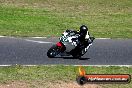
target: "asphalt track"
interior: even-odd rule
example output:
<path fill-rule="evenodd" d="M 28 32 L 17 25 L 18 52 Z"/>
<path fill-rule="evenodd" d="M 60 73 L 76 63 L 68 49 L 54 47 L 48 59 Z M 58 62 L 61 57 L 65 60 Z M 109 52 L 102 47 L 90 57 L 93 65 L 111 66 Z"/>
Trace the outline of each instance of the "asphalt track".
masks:
<path fill-rule="evenodd" d="M 4 37 L 0 37 L 0 65 L 13 65 L 17 64 L 24 65 L 54 65 L 58 64 L 69 65 L 132 65 L 132 39 L 95 39 L 95 42 L 94 40 L 93 44 L 85 55 L 80 59 L 74 59 L 71 57 L 62 57 L 58 56 L 55 58 L 48 58 L 46 54 L 48 49 L 54 44 L 58 41 L 59 41 L 58 38 L 18 38 Z"/>

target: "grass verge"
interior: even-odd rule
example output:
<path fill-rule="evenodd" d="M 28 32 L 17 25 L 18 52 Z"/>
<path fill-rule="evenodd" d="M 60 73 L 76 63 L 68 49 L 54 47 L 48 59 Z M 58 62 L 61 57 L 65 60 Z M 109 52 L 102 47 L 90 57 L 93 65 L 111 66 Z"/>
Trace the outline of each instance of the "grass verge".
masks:
<path fill-rule="evenodd" d="M 101 37 L 106 38 L 104 37 L 115 38 L 132 38 L 132 23 L 131 25 L 132 19 L 132 0 L 82 0 L 53 0 L 0 0 L 0 35 L 13 36 L 27 37 L 30 36 L 60 36 L 63 30 L 69 29 L 70 28 L 78 30 L 81 24 L 85 24 L 89 26 L 91 34 L 95 36 L 96 38 Z"/>
<path fill-rule="evenodd" d="M 66 83 L 75 82 L 76 76 L 78 73 L 78 67 L 74 66 L 68 66 L 59 65 L 55 66 L 33 66 L 29 67 L 25 66 L 16 66 L 4 67 L 0 67 L 0 84 L 6 84 L 11 81 L 23 81 L 29 84 L 31 88 L 40 88 L 37 86 L 45 87 L 50 84 L 58 84 L 62 82 Z M 90 66 L 85 67 L 83 68 L 85 69 L 87 74 L 119 74 L 128 74 L 132 75 L 132 67 L 120 67 L 116 66 L 104 67 Z M 103 88 L 130 88 L 132 85 L 132 83 L 128 84 L 98 84 Z"/>

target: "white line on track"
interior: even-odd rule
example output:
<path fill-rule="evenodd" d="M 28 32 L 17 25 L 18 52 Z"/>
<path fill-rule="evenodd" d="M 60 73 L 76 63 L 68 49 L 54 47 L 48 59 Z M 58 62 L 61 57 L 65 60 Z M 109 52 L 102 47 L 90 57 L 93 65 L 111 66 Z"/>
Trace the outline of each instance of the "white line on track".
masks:
<path fill-rule="evenodd" d="M 48 38 L 46 37 L 30 37 L 33 38 L 39 39 L 44 38 Z"/>
<path fill-rule="evenodd" d="M 26 38 L 32 38 L 37 39 L 48 38 L 46 37 L 28 37 Z M 15 37 L 4 36 L 0 36 L 0 38 L 4 37 L 13 38 L 17 38 Z M 95 38 L 98 39 L 112 39 L 110 38 Z M 58 38 L 60 37 L 55 37 Z"/>
<path fill-rule="evenodd" d="M 91 66 L 104 67 L 108 67 L 113 66 L 126 67 L 132 67 L 132 65 L 72 65 L 75 66 Z M 68 64 L 67 66 L 69 66 Z"/>
<path fill-rule="evenodd" d="M 97 39 L 112 39 L 110 38 L 94 38 Z"/>
<path fill-rule="evenodd" d="M 11 66 L 13 65 L 0 65 L 0 67 L 4 67 Z"/>
<path fill-rule="evenodd" d="M 42 41 L 38 41 L 26 39 L 25 40 L 29 42 L 41 43 L 46 43 L 44 44 L 49 43 L 54 43 L 52 42 L 48 42 Z"/>
<path fill-rule="evenodd" d="M 0 36 L 0 38 L 5 37 L 7 36 Z"/>
<path fill-rule="evenodd" d="M 39 39 L 44 38 L 48 38 L 46 37 L 30 37 L 32 38 Z M 95 38 L 98 39 L 112 39 L 110 38 Z M 55 37 L 58 38 L 60 37 Z"/>
<path fill-rule="evenodd" d="M 62 65 L 65 66 L 90 66 L 103 67 L 108 67 L 112 66 L 125 67 L 132 67 L 132 65 Z M 57 65 L 19 65 L 22 66 L 59 66 Z M 16 66 L 20 64 L 14 64 L 16 65 L 0 65 L 2 67 L 10 66 L 14 66 L 17 65 Z"/>

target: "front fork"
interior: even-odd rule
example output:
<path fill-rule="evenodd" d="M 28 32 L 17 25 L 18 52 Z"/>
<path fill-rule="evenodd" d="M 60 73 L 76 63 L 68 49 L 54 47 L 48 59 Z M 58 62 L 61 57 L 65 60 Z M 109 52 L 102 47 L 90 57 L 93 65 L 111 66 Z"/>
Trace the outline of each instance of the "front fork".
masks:
<path fill-rule="evenodd" d="M 90 47 L 92 44 L 93 43 L 91 43 L 86 46 L 87 47 L 82 48 L 81 54 L 84 55 Z"/>
<path fill-rule="evenodd" d="M 88 45 L 85 49 L 86 52 L 90 47 L 92 44 L 92 43 Z"/>

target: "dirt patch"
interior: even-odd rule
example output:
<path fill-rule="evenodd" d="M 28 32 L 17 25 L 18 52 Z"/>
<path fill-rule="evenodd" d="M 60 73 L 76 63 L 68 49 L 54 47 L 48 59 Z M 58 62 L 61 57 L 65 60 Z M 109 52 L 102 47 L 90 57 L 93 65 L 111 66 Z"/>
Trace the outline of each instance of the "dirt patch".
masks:
<path fill-rule="evenodd" d="M 29 84 L 25 83 L 27 82 L 19 81 L 11 81 L 13 82 L 8 82 L 4 84 L 0 84 L 0 88 L 29 88 Z"/>
<path fill-rule="evenodd" d="M 60 83 L 54 85 L 55 88 L 102 88 L 98 85 L 94 84 L 84 84 L 83 86 L 79 85 L 75 82 L 69 83 L 60 82 Z"/>
<path fill-rule="evenodd" d="M 11 81 L 13 82 L 9 82 L 4 84 L 0 84 L 0 88 L 33 88 L 31 87 L 36 88 L 102 88 L 102 87 L 96 84 L 86 84 L 82 86 L 77 84 L 76 82 L 67 82 L 69 83 L 61 81 L 55 82 L 48 82 L 44 83 L 43 81 L 42 84 L 39 80 L 39 82 L 30 82 L 30 84 L 22 81 Z"/>
<path fill-rule="evenodd" d="M 83 86 L 79 85 L 75 82 L 67 83 L 63 82 L 59 82 L 59 83 L 52 85 L 49 86 L 52 88 L 102 88 L 102 87 L 96 84 L 84 84 Z"/>
<path fill-rule="evenodd" d="M 31 85 L 35 88 L 103 88 L 99 85 L 95 84 L 84 84 L 83 86 L 79 85 L 75 82 L 67 82 L 60 81 L 56 82 L 52 82 L 44 83 L 36 82 Z M 41 85 L 40 86 L 40 84 L 41 84 Z"/>

